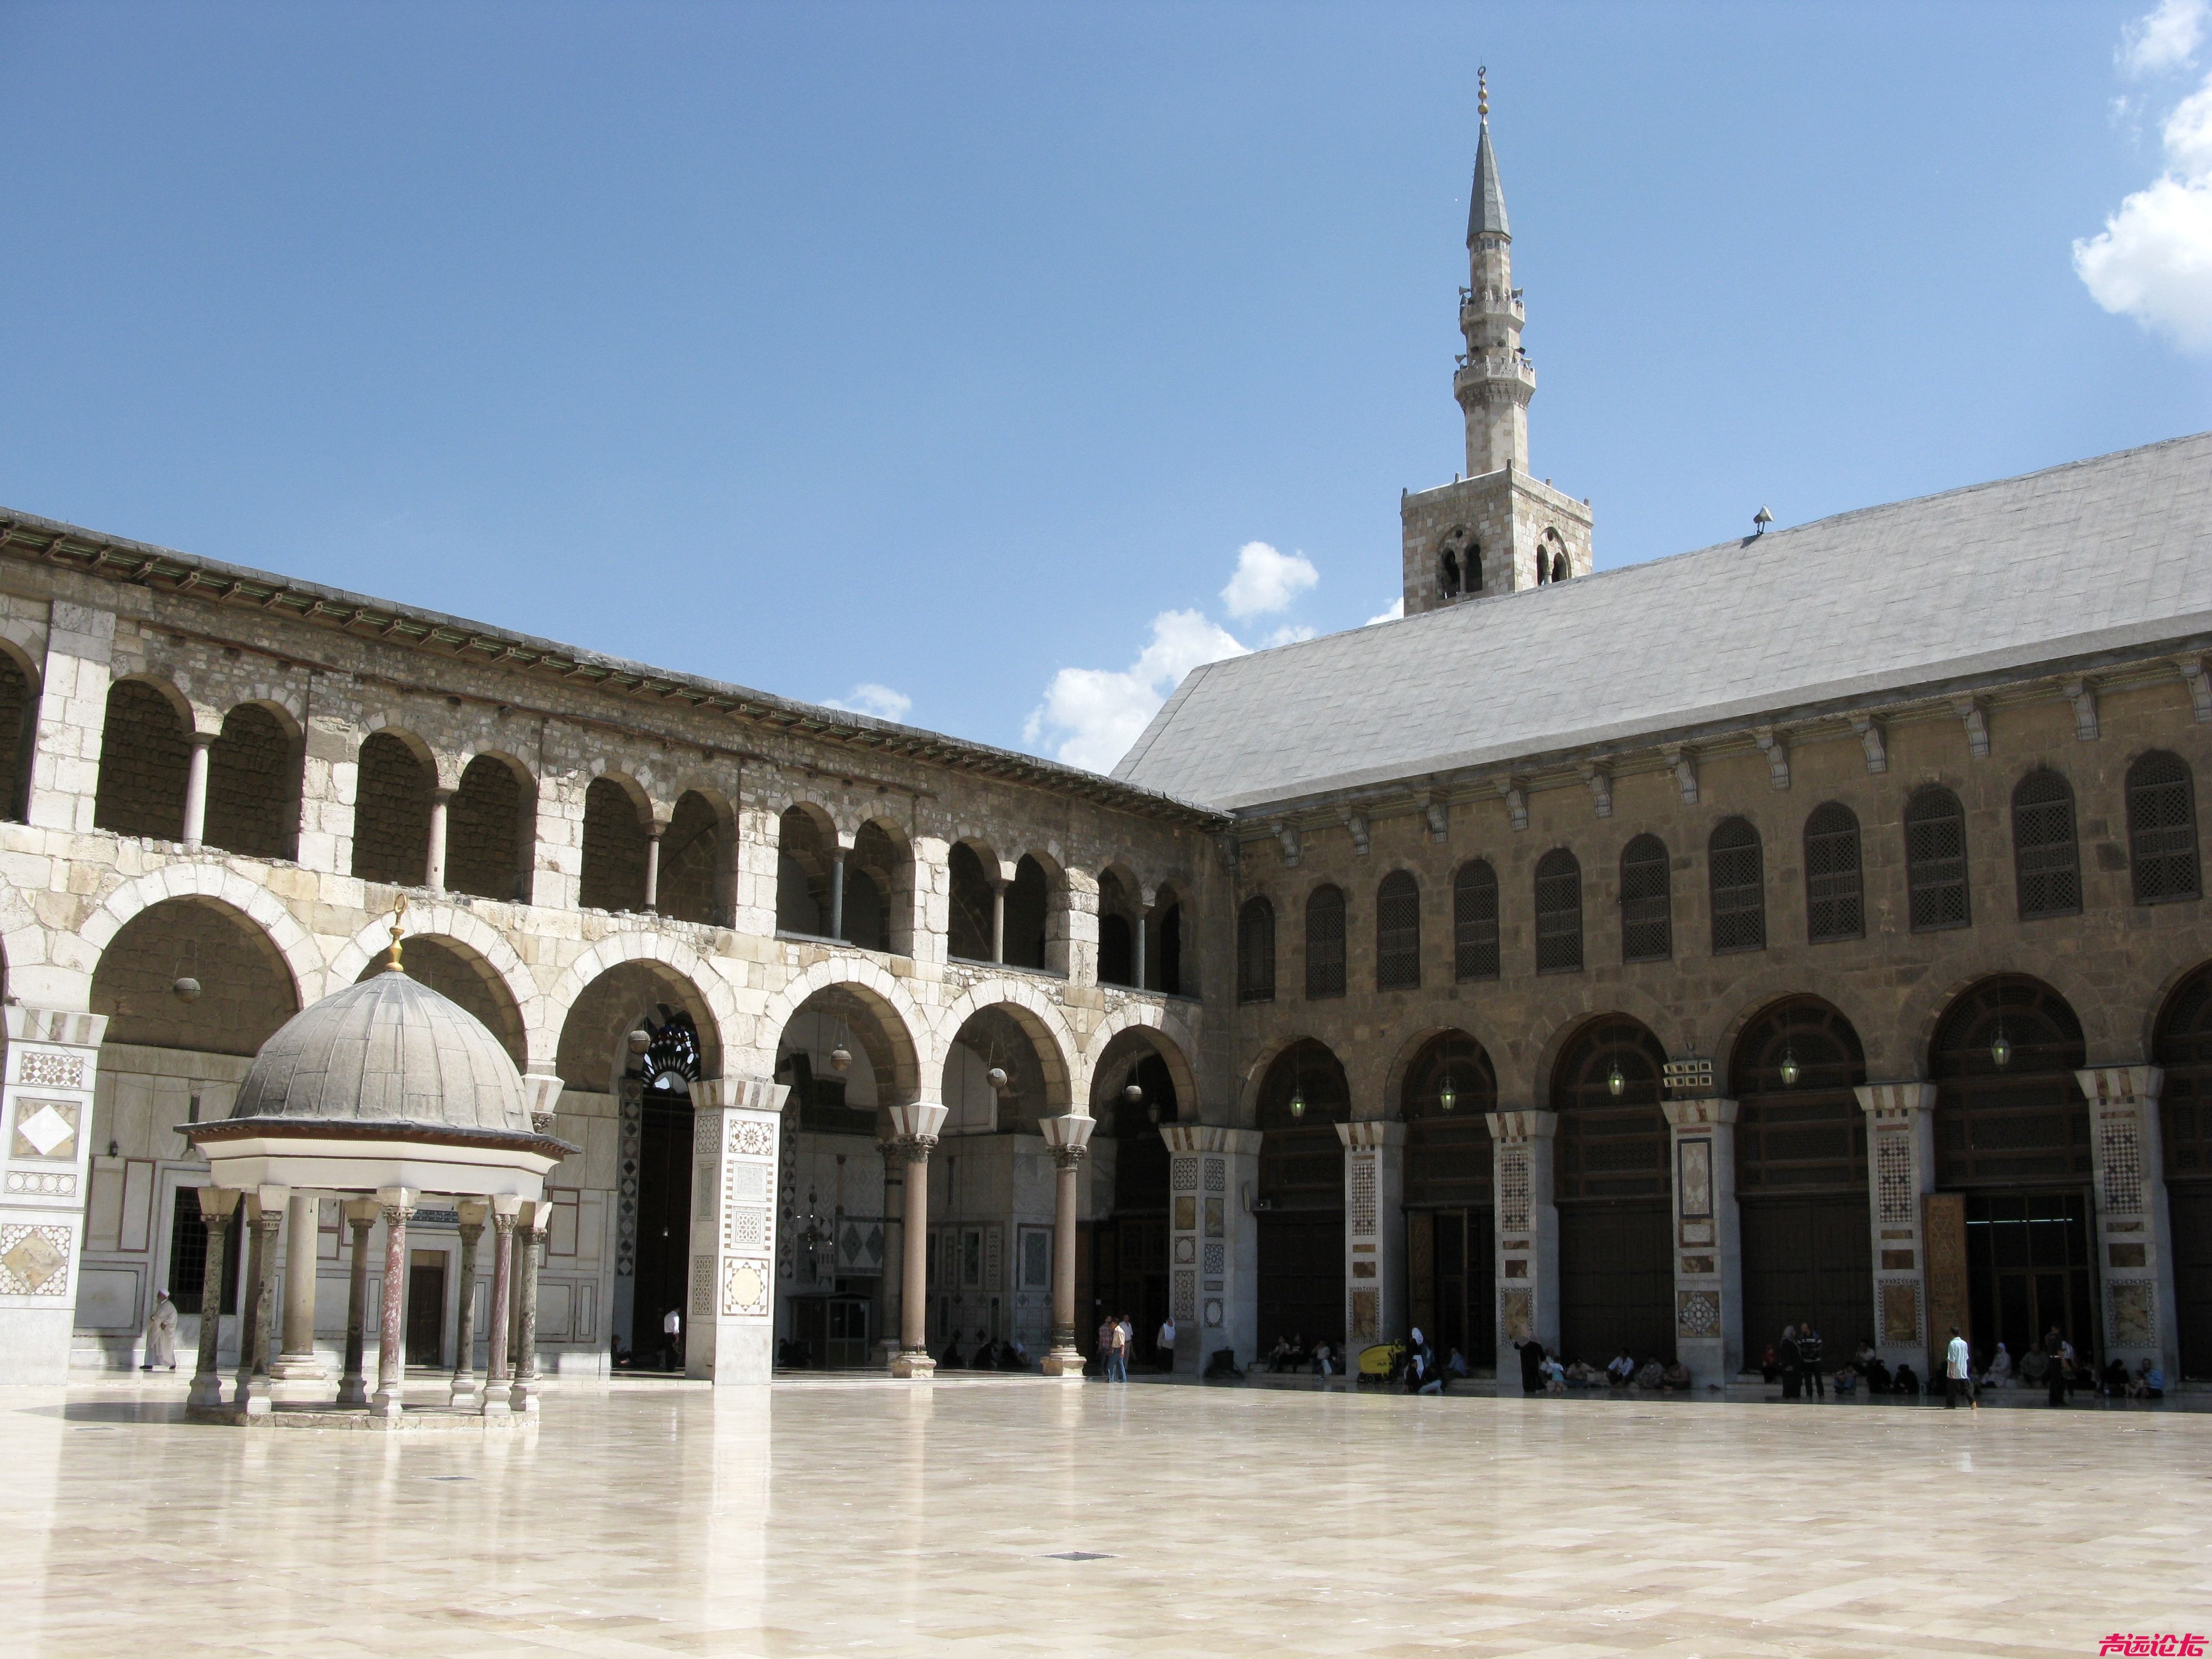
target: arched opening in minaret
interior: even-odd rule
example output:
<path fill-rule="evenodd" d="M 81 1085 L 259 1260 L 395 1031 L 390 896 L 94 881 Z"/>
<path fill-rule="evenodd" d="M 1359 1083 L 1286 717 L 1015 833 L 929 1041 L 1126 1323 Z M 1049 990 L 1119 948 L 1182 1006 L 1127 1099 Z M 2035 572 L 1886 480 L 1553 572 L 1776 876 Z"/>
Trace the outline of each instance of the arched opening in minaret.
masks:
<path fill-rule="evenodd" d="M 1455 550 L 1448 544 L 1441 553 L 1439 573 L 1439 589 L 1441 597 L 1449 599 L 1457 597 L 1461 590 L 1461 570 Z"/>

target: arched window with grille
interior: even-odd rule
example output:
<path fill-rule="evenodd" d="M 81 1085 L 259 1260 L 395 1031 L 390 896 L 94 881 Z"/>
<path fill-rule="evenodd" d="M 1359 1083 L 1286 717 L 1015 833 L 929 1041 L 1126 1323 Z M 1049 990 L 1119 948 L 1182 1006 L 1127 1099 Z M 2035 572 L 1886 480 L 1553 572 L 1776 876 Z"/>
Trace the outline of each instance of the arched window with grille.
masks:
<path fill-rule="evenodd" d="M 1764 949 L 1766 942 L 1762 845 L 1758 831 L 1747 819 L 1733 817 L 1717 826 L 1709 841 L 1708 855 L 1713 952 L 1717 954 Z"/>
<path fill-rule="evenodd" d="M 1333 885 L 1323 885 L 1310 895 L 1306 907 L 1306 997 L 1312 999 L 1341 996 L 1346 994 L 1346 908 L 1343 892 Z"/>
<path fill-rule="evenodd" d="M 1273 903 L 1264 896 L 1255 896 L 1243 906 L 1239 916 L 1237 996 L 1240 1002 L 1273 1001 L 1275 993 L 1275 919 Z"/>
<path fill-rule="evenodd" d="M 2013 834 L 2018 912 L 2021 920 L 2079 914 L 2082 906 L 2074 794 L 2065 778 L 2048 769 L 2031 772 L 2016 786 L 2012 797 Z"/>
<path fill-rule="evenodd" d="M 1626 963 L 1663 960 L 1672 955 L 1670 879 L 1667 848 L 1656 836 L 1645 833 L 1634 837 L 1623 850 L 1620 864 L 1620 902 L 1622 919 L 1622 957 Z"/>
<path fill-rule="evenodd" d="M 1401 870 L 1386 876 L 1378 887 L 1376 918 L 1376 982 L 1378 989 L 1417 988 L 1420 984 L 1419 894 L 1418 881 L 1411 872 Z"/>
<path fill-rule="evenodd" d="M 1932 785 L 1917 792 L 1907 805 L 1905 816 L 1911 930 L 1917 933 L 1969 926 L 1971 921 L 1964 817 L 1958 798 L 1947 788 Z"/>
<path fill-rule="evenodd" d="M 1863 881 L 1860 829 L 1856 815 L 1840 803 L 1828 802 L 1815 809 L 1807 820 L 1804 832 L 1808 941 L 1815 943 L 1861 939 L 1864 933 Z"/>
<path fill-rule="evenodd" d="M 1461 982 L 1496 979 L 1500 975 L 1498 888 L 1495 870 L 1486 860 L 1474 860 L 1463 866 L 1457 873 L 1454 886 L 1455 978 Z"/>
<path fill-rule="evenodd" d="M 2195 898 L 2201 895 L 2201 874 L 2191 777 L 2186 764 L 2171 752 L 2154 751 L 2139 757 L 2127 775 L 2127 808 L 2134 902 L 2144 904 Z"/>
<path fill-rule="evenodd" d="M 1538 863 L 1534 878 L 1536 921 L 1536 967 L 1539 973 L 1581 971 L 1583 965 L 1582 883 L 1578 860 L 1568 848 L 1554 848 Z"/>

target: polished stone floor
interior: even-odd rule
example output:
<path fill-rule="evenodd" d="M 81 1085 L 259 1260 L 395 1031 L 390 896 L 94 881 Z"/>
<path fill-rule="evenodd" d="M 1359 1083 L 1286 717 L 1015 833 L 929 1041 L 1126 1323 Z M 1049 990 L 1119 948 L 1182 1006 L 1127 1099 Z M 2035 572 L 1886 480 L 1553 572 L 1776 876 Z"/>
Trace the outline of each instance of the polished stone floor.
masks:
<path fill-rule="evenodd" d="M 650 1381 L 563 1387 L 533 1435 L 514 1439 L 222 1429 L 175 1421 L 182 1388 L 166 1380 L 0 1393 L 1 1650 L 9 1655 L 430 1656 L 1352 1653 L 1591 1656 L 2093 1655 L 2112 1632 L 2212 1632 L 2212 1415 L 2146 1410 L 1981 1411 L 1601 1399 L 1448 1399 L 1169 1386 L 1116 1388 L 1011 1378 L 906 1384 L 800 1380 L 744 1392 Z"/>

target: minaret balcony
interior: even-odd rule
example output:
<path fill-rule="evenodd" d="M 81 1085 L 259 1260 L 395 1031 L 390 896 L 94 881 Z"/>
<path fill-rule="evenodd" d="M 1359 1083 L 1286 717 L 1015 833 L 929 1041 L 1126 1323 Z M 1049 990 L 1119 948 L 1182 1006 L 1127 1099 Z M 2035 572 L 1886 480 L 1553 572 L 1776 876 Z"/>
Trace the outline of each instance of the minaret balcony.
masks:
<path fill-rule="evenodd" d="M 1486 383 L 1506 382 L 1517 384 L 1533 393 L 1536 380 L 1533 362 L 1524 353 L 1517 352 L 1483 355 L 1461 354 L 1454 381 L 1455 391 Z"/>
<path fill-rule="evenodd" d="M 1525 325 L 1525 302 L 1518 294 L 1486 290 L 1478 295 L 1463 289 L 1460 324 L 1463 333 L 1486 324 L 1507 325 L 1517 330 Z"/>

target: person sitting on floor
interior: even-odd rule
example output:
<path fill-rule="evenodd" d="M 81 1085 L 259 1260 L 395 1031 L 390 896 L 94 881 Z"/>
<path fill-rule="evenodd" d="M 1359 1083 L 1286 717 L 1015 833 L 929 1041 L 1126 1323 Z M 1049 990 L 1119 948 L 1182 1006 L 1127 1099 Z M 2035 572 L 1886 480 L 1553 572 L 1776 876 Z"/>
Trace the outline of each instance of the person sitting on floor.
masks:
<path fill-rule="evenodd" d="M 1310 1370 L 1313 1374 L 1325 1378 L 1338 1374 L 1340 1370 L 1330 1345 L 1324 1342 L 1316 1344 L 1310 1362 Z"/>
<path fill-rule="evenodd" d="M 2140 1362 L 2136 1373 L 2127 1384 L 2126 1397 L 2130 1399 L 2153 1400 L 2163 1399 L 2164 1378 L 2162 1370 L 2156 1368 L 2148 1358 Z"/>
<path fill-rule="evenodd" d="M 2012 1379 L 2013 1363 L 2006 1345 L 1999 1341 L 1987 1370 L 1981 1381 L 1984 1387 L 2000 1388 L 2008 1386 Z"/>
<path fill-rule="evenodd" d="M 1267 1357 L 1266 1362 L 1271 1370 L 1279 1373 L 1285 1369 L 1291 1352 L 1291 1345 L 1288 1337 L 1279 1336 L 1278 1340 Z"/>
<path fill-rule="evenodd" d="M 1917 1397 L 1921 1391 L 1919 1380 L 1908 1363 L 1900 1363 L 1894 1374 L 1892 1391 L 1897 1395 Z"/>
<path fill-rule="evenodd" d="M 1464 1378 L 1471 1376 L 1471 1369 L 1462 1352 L 1456 1347 L 1452 1347 L 1443 1368 L 1447 1376 L 1454 1376 Z"/>
<path fill-rule="evenodd" d="M 1009 1371 L 1025 1372 L 1030 1370 L 1030 1365 L 1024 1345 L 1018 1339 L 1001 1346 L 1000 1369 Z"/>
<path fill-rule="evenodd" d="M 2030 1389 L 2044 1386 L 2047 1381 L 2052 1359 L 2041 1346 L 2029 1346 L 2018 1361 L 2017 1374 L 2022 1385 Z"/>
<path fill-rule="evenodd" d="M 2125 1396 L 2131 1381 L 2124 1361 L 2116 1358 L 2108 1360 L 2100 1376 L 2100 1395 L 2109 1398 L 2122 1398 Z"/>
<path fill-rule="evenodd" d="M 936 1362 L 939 1370 L 956 1370 L 963 1368 L 964 1361 L 958 1346 L 958 1336 L 956 1331 L 948 1340 L 946 1346 Z"/>
<path fill-rule="evenodd" d="M 1853 1361 L 1845 1363 L 1834 1375 L 1833 1381 L 1837 1393 L 1840 1395 L 1856 1394 L 1861 1379 L 1861 1374 L 1857 1363 Z"/>
<path fill-rule="evenodd" d="M 1600 1386 L 1603 1382 L 1605 1374 L 1577 1358 L 1565 1368 L 1565 1381 L 1570 1387 L 1586 1388 Z"/>
<path fill-rule="evenodd" d="M 1662 1379 L 1663 1389 L 1667 1391 L 1686 1391 L 1692 1386 L 1692 1374 L 1687 1367 L 1679 1358 L 1664 1369 Z"/>
<path fill-rule="evenodd" d="M 1652 1390 L 1660 1389 L 1664 1383 L 1664 1368 L 1655 1356 L 1647 1359 L 1636 1374 L 1635 1383 L 1639 1389 Z"/>
<path fill-rule="evenodd" d="M 1615 1387 L 1626 1387 L 1634 1380 L 1636 1366 L 1629 1349 L 1625 1346 L 1607 1365 L 1606 1374 L 1610 1385 Z"/>

